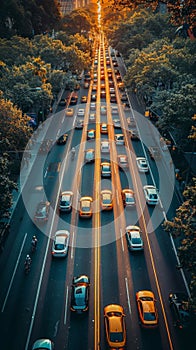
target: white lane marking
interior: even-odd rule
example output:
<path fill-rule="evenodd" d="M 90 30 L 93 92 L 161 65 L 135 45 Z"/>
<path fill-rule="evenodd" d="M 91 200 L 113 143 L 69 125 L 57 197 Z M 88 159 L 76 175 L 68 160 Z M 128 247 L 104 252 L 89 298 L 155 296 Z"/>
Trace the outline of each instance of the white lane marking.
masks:
<path fill-rule="evenodd" d="M 27 233 L 26 233 L 23 240 L 20 251 L 18 257 L 18 258 L 15 265 L 14 271 L 12 275 L 12 276 L 8 289 L 3 305 L 2 310 L 1 308 L 1 312 L 4 312 L 4 309 L 9 295 L 15 275 L 20 259 L 24 245 L 27 237 Z"/>
<path fill-rule="evenodd" d="M 64 116 L 61 121 L 62 125 L 63 124 L 65 120 L 65 116 Z"/>
<path fill-rule="evenodd" d="M 74 241 L 74 234 L 75 234 L 73 230 L 72 235 L 72 241 L 71 254 L 71 259 L 73 259 L 74 251 L 73 243 Z"/>
<path fill-rule="evenodd" d="M 121 242 L 123 253 L 124 251 L 124 245 L 122 233 L 122 229 L 120 228 Z"/>
<path fill-rule="evenodd" d="M 127 295 L 128 305 L 130 314 L 132 314 L 131 306 L 130 301 L 129 291 L 128 286 L 128 281 L 126 276 L 125 278 L 125 282 Z"/>
<path fill-rule="evenodd" d="M 44 256 L 39 280 L 37 290 L 36 296 L 35 300 L 30 324 L 26 342 L 25 349 L 23 350 L 28 350 L 29 348 L 29 344 L 33 326 L 35 318 L 36 311 L 41 288 L 42 281 L 46 263 L 46 259 L 47 259 L 50 242 L 51 241 L 50 239 L 52 235 L 53 225 L 54 227 L 54 222 L 56 215 L 57 208 L 59 195 L 60 195 L 61 185 L 62 187 L 63 174 L 65 170 L 66 162 L 68 157 L 68 153 L 65 158 L 65 162 L 63 162 L 62 173 L 60 177 L 59 183 L 59 187 L 57 193 L 55 205 L 51 222 L 50 230 L 48 235 L 49 239 L 48 239 Z"/>
<path fill-rule="evenodd" d="M 67 288 L 66 295 L 65 308 L 64 321 L 64 325 L 66 325 L 67 311 L 68 297 L 68 285 Z"/>
<path fill-rule="evenodd" d="M 46 178 L 48 171 L 48 170 L 47 168 L 44 174 L 44 178 Z"/>
<path fill-rule="evenodd" d="M 57 132 L 57 139 L 59 135 L 61 131 L 61 130 L 60 128 Z"/>
<path fill-rule="evenodd" d="M 55 338 L 57 334 L 58 328 L 60 321 L 61 320 L 58 320 L 55 325 L 55 329 L 54 333 L 53 338 Z"/>

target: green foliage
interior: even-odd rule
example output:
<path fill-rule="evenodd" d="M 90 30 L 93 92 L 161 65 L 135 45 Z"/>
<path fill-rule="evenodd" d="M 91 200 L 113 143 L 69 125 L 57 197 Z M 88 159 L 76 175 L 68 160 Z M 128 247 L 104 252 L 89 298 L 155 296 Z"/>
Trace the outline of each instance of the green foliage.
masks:
<path fill-rule="evenodd" d="M 12 204 L 12 190 L 17 188 L 16 184 L 11 180 L 10 179 L 10 172 L 9 161 L 6 153 L 0 155 L 0 194 L 1 198 L 0 215 L 0 219 L 4 218 L 8 218 L 10 214 L 9 210 Z M 1 141 L 0 143 L 0 148 L 1 146 Z"/>
<path fill-rule="evenodd" d="M 58 1 L 54 0 L 42 0 L 40 4 L 40 0 L 31 0 L 21 1 L 13 0 L 8 2 L 7 0 L 1 0 L 0 7 L 0 36 L 3 37 L 9 38 L 15 35 L 19 35 L 24 37 L 28 37 L 32 38 L 36 34 L 44 33 L 50 31 L 54 28 L 57 28 L 60 24 L 60 14 L 58 8 Z"/>
<path fill-rule="evenodd" d="M 165 229 L 171 234 L 175 237 L 181 237 L 180 245 L 178 249 L 178 254 L 180 262 L 184 268 L 190 271 L 192 277 L 190 283 L 191 291 L 193 298 L 195 306 L 196 304 L 195 296 L 196 286 L 195 280 L 196 272 L 196 239 L 195 235 L 196 229 L 196 178 L 193 178 L 191 185 L 186 188 L 183 194 L 185 199 L 184 203 L 180 206 L 176 212 L 176 217 L 171 221 L 166 221 L 164 225 Z"/>

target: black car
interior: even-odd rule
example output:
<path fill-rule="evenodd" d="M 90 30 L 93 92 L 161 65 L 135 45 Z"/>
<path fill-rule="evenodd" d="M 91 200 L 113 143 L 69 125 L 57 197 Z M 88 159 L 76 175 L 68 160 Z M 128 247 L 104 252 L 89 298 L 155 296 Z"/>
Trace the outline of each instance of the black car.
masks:
<path fill-rule="evenodd" d="M 62 145 L 66 144 L 68 138 L 68 134 L 64 134 L 62 135 L 58 138 L 57 143 L 58 145 Z"/>
<path fill-rule="evenodd" d="M 61 98 L 60 102 L 59 100 L 59 105 L 62 106 L 66 106 L 67 102 L 68 101 L 64 98 Z"/>
<path fill-rule="evenodd" d="M 42 202 L 38 203 L 34 217 L 34 221 L 37 222 L 43 222 L 43 223 L 47 221 L 49 216 L 50 204 L 50 202 L 48 201 L 40 201 Z"/>
<path fill-rule="evenodd" d="M 174 321 L 174 325 L 179 329 L 184 329 L 189 327 L 191 322 L 191 311 L 190 302 L 188 297 L 185 293 L 179 292 L 175 293 L 171 293 L 169 296 L 169 302 Z"/>
<path fill-rule="evenodd" d="M 70 99 L 70 105 L 76 105 L 78 100 L 78 96 L 75 94 L 73 94 Z"/>
<path fill-rule="evenodd" d="M 81 276 L 73 277 L 72 283 L 71 302 L 71 310 L 75 312 L 81 313 L 87 311 L 88 309 L 89 298 L 89 294 L 90 280 L 88 276 L 84 275 L 79 275 Z"/>

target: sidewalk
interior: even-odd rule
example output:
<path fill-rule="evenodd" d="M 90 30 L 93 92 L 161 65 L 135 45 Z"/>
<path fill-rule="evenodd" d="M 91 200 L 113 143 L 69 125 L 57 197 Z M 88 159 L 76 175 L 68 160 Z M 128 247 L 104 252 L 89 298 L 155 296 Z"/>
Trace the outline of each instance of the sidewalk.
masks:
<path fill-rule="evenodd" d="M 35 160 L 37 156 L 42 140 L 44 139 L 48 129 L 49 124 L 45 123 L 44 126 L 40 125 L 38 129 L 34 132 L 34 138 L 35 142 L 34 142 L 29 150 L 30 158 L 26 159 L 24 164 L 19 175 L 17 183 L 18 190 L 13 190 L 12 194 L 13 202 L 12 206 L 10 209 L 10 213 L 9 224 L 11 220 L 14 212 L 14 211 L 26 182 L 31 171 Z M 49 118 L 55 113 L 58 106 L 58 104 L 62 96 L 64 89 L 59 92 L 58 97 L 55 101 L 53 105 L 53 110 L 52 112 L 48 114 L 47 118 Z M 22 182 L 22 187 L 21 185 Z"/>

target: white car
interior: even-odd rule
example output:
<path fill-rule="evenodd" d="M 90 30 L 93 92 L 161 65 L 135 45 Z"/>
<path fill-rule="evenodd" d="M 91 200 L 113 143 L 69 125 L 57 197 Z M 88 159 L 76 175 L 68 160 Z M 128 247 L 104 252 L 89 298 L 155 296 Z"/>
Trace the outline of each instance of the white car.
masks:
<path fill-rule="evenodd" d="M 121 128 L 121 124 L 120 119 L 115 118 L 114 120 L 113 118 L 113 124 L 114 128 Z"/>
<path fill-rule="evenodd" d="M 91 111 L 95 111 L 96 109 L 96 103 L 95 102 L 91 102 L 90 105 L 90 109 Z"/>
<path fill-rule="evenodd" d="M 110 151 L 110 146 L 109 141 L 105 140 L 103 141 L 101 141 L 101 152 L 104 153 L 109 153 Z"/>
<path fill-rule="evenodd" d="M 147 185 L 143 186 L 144 193 L 146 201 L 147 204 L 150 205 L 155 205 L 159 203 L 159 198 L 158 191 L 155 186 L 151 185 Z"/>
<path fill-rule="evenodd" d="M 122 134 L 115 134 L 115 139 L 116 145 L 124 145 L 125 143 L 124 139 L 124 135 Z"/>
<path fill-rule="evenodd" d="M 142 157 L 137 157 L 136 160 L 138 168 L 140 172 L 148 172 L 149 170 L 148 162 L 147 162 L 146 158 Z"/>
<path fill-rule="evenodd" d="M 55 236 L 53 240 L 52 249 L 52 257 L 59 257 L 61 258 L 66 257 L 67 253 L 68 253 L 69 243 L 70 234 L 69 231 L 65 230 L 58 230 L 55 234 Z"/>
<path fill-rule="evenodd" d="M 95 122 L 96 120 L 96 114 L 94 113 L 90 113 L 89 116 L 89 122 Z"/>
<path fill-rule="evenodd" d="M 111 106 L 111 113 L 115 115 L 118 115 L 119 113 L 118 106 Z"/>
<path fill-rule="evenodd" d="M 139 227 L 137 226 L 127 226 L 126 229 L 126 234 L 127 242 L 129 250 L 134 251 L 139 251 L 143 250 L 143 241 L 141 235 L 141 231 Z"/>
<path fill-rule="evenodd" d="M 80 117 L 84 117 L 85 113 L 85 109 L 81 108 L 79 110 L 78 108 L 77 116 Z"/>
<path fill-rule="evenodd" d="M 128 168 L 128 159 L 127 155 L 123 154 L 117 156 L 119 168 L 121 169 L 122 168 Z"/>
<path fill-rule="evenodd" d="M 101 115 L 106 115 L 107 113 L 107 107 L 106 106 L 102 106 L 101 105 L 100 110 Z"/>
<path fill-rule="evenodd" d="M 111 177 L 111 164 L 108 162 L 102 162 L 101 165 L 101 176 L 104 177 Z"/>

